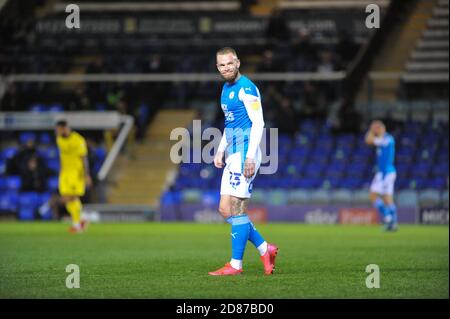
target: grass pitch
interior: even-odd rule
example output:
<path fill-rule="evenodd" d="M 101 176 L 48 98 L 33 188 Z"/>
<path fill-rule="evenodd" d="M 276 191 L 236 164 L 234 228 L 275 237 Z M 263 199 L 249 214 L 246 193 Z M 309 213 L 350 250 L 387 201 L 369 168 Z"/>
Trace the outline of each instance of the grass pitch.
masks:
<path fill-rule="evenodd" d="M 248 242 L 244 260 L 244 272 L 241 276 L 223 277 L 208 276 L 207 272 L 223 266 L 230 258 L 230 225 L 222 225 L 155 223 L 133 224 L 92 224 L 85 234 L 67 234 L 67 224 L 53 223 L 0 223 L 0 298 L 359 298 L 449 298 L 449 226 L 433 226 L 401 225 L 398 233 L 383 233 L 378 226 L 337 226 L 293 224 L 280 224 L 258 225 L 258 229 L 269 242 L 276 243 L 280 248 L 275 275 L 265 277 L 256 249 Z M 68 289 L 65 285 L 67 275 L 65 269 L 68 264 L 77 264 L 80 269 L 80 289 Z M 365 271 L 368 264 L 377 264 L 380 269 L 380 288 L 367 289 L 365 282 L 368 275 Z"/>

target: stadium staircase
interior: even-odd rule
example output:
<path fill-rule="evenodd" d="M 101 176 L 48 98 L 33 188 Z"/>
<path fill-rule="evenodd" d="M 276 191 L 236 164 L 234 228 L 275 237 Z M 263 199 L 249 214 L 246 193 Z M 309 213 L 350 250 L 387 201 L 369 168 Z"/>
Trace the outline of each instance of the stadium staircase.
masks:
<path fill-rule="evenodd" d="M 438 75 L 443 76 L 448 75 L 449 69 L 449 12 L 449 0 L 439 0 L 433 11 L 433 15 L 427 22 L 427 27 L 422 34 L 421 38 L 417 43 L 409 58 L 406 68 L 407 74 L 411 76 L 414 75 L 420 76 L 426 74 Z"/>
<path fill-rule="evenodd" d="M 376 57 L 370 72 L 405 72 L 411 54 L 427 27 L 430 19 L 433 15 L 433 10 L 441 0 L 419 0 L 411 9 L 409 12 L 404 12 L 405 16 L 399 18 L 404 23 L 400 23 L 397 29 L 389 35 L 385 43 L 380 52 Z M 399 79 L 381 79 L 373 81 L 373 96 L 376 101 L 393 101 L 397 100 L 397 95 L 400 82 Z M 367 91 L 367 80 L 358 95 L 358 101 L 368 101 Z"/>
<path fill-rule="evenodd" d="M 175 127 L 189 127 L 195 117 L 195 111 L 187 110 L 163 110 L 158 112 L 148 129 L 142 144 L 136 144 L 131 158 L 123 159 L 118 172 L 116 172 L 116 181 L 114 186 L 108 191 L 108 202 L 113 204 L 134 205 L 157 205 L 161 194 L 171 173 L 175 168 L 177 164 L 172 163 L 169 157 L 170 150 L 174 142 L 169 139 L 170 133 Z"/>

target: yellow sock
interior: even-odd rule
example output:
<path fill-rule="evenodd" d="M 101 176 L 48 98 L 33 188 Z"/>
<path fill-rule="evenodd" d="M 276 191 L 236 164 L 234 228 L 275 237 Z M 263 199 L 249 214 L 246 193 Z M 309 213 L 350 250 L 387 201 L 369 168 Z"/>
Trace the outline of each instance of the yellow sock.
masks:
<path fill-rule="evenodd" d="M 80 199 L 75 199 L 77 200 L 69 201 L 65 206 L 66 208 L 71 215 L 72 219 L 74 225 L 79 225 L 81 219 L 81 215 L 82 205 Z"/>

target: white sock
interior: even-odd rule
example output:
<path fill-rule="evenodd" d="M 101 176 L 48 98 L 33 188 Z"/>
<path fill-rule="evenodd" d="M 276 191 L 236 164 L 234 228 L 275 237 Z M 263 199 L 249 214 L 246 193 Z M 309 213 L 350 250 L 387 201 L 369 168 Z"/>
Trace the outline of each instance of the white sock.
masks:
<path fill-rule="evenodd" d="M 231 258 L 230 264 L 233 268 L 238 270 L 242 269 L 242 260 L 232 259 Z"/>
<path fill-rule="evenodd" d="M 80 229 L 81 227 L 80 223 L 73 223 L 73 227 L 77 229 Z"/>
<path fill-rule="evenodd" d="M 262 244 L 257 247 L 258 250 L 261 256 L 262 256 L 267 252 L 268 246 L 267 242 L 265 240 Z"/>

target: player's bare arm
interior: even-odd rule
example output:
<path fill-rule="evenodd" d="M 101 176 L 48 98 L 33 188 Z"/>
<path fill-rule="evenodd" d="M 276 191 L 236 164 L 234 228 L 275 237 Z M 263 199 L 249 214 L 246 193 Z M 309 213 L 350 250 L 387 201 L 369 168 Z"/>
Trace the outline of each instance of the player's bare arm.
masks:
<path fill-rule="evenodd" d="M 224 166 L 223 157 L 224 159 L 224 152 L 218 151 L 220 152 L 217 152 L 214 158 L 214 164 L 216 168 L 223 168 Z"/>
<path fill-rule="evenodd" d="M 227 146 L 226 136 L 226 132 L 224 131 L 220 142 L 218 148 L 218 150 L 214 158 L 214 164 L 216 168 L 223 168 L 224 166 L 224 162 L 225 150 Z"/>
<path fill-rule="evenodd" d="M 368 131 L 365 136 L 365 143 L 369 145 L 374 145 L 375 134 L 374 133 L 372 127 L 368 130 Z"/>

